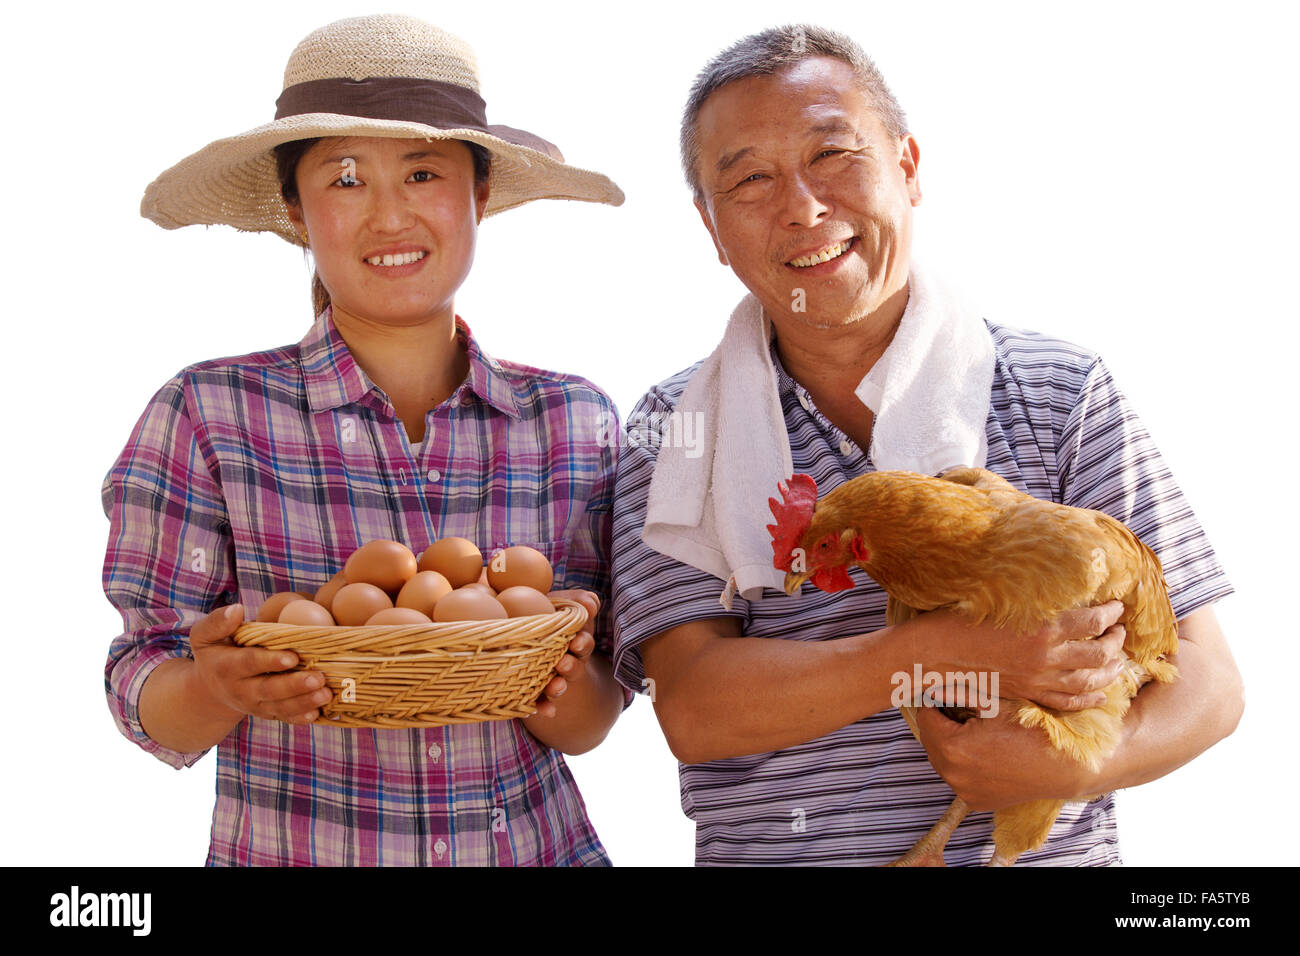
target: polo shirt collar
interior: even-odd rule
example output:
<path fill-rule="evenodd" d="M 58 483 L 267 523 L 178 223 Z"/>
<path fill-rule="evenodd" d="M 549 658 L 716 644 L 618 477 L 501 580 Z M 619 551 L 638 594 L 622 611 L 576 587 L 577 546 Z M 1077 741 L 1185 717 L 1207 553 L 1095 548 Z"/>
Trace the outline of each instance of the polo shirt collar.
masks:
<path fill-rule="evenodd" d="M 308 402 L 313 413 L 352 404 L 368 404 L 367 396 L 383 394 L 355 361 L 332 319 L 332 308 L 327 307 L 316 319 L 312 327 L 299 343 L 299 354 Z M 456 316 L 457 337 L 468 358 L 469 373 L 457 393 L 463 395 L 466 388 L 489 405 L 516 420 L 522 419 L 515 388 L 497 360 L 483 352 L 465 321 Z"/>

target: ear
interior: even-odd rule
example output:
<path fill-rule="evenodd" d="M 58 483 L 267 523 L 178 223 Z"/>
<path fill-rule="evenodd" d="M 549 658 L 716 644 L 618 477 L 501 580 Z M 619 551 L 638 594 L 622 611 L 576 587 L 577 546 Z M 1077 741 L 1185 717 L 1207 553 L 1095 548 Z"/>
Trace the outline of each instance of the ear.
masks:
<path fill-rule="evenodd" d="M 905 175 L 911 205 L 916 206 L 921 203 L 922 195 L 919 183 L 918 167 L 919 163 L 919 147 L 913 135 L 907 134 L 900 139 L 900 153 L 899 164 Z"/>
<path fill-rule="evenodd" d="M 723 249 L 718 240 L 716 232 L 710 216 L 702 202 L 697 199 L 694 204 L 706 229 L 707 229 L 714 244 L 721 264 L 729 267 L 730 264 Z"/>
<path fill-rule="evenodd" d="M 490 183 L 486 181 L 475 186 L 476 222 L 481 223 L 490 194 Z"/>
<path fill-rule="evenodd" d="M 300 237 L 305 228 L 305 222 L 302 216 L 301 204 L 297 203 L 292 203 L 286 200 L 282 200 L 288 217 L 294 227 L 295 231 Z"/>

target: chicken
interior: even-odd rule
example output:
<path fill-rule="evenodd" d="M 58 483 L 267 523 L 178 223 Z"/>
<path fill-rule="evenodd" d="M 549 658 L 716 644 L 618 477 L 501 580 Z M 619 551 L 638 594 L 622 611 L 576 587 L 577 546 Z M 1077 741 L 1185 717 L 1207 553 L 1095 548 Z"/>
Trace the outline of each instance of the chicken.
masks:
<path fill-rule="evenodd" d="M 1167 594 L 1158 557 L 1118 521 L 1102 513 L 1034 499 L 987 470 L 959 467 L 934 478 L 908 472 L 875 472 L 851 479 L 818 501 L 814 479 L 801 474 L 780 485 L 783 502 L 771 499 L 774 566 L 786 571 L 785 590 L 794 595 L 808 579 L 823 591 L 834 592 L 854 586 L 846 568 L 856 564 L 888 592 L 887 623 L 897 624 L 921 612 L 947 607 L 971 620 L 1029 633 L 1061 611 L 1119 600 L 1124 604 L 1126 666 L 1106 692 L 1106 704 L 1082 711 L 1058 711 L 1023 699 L 1006 702 L 1022 727 L 1043 729 L 1051 746 L 1095 770 L 1119 743 L 1121 722 L 1140 687 L 1149 680 L 1172 682 L 1178 673 L 1168 658 L 1178 650 L 1177 623 Z M 1039 800 L 995 811 L 993 867 L 1011 865 L 1020 854 L 1042 846 L 1065 801 Z M 959 797 L 937 825 L 894 865 L 942 865 L 943 846 L 970 809 Z M 903 706 L 902 713 L 916 734 L 914 708 Z M 959 721 L 974 714 L 970 709 L 944 712 Z"/>

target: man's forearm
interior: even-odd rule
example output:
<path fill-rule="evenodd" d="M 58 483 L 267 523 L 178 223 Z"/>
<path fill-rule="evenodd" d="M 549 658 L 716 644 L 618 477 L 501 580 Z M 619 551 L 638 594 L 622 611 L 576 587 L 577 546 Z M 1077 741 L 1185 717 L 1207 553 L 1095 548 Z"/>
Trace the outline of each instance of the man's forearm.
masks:
<path fill-rule="evenodd" d="M 689 624 L 653 640 L 660 642 L 682 638 L 673 653 L 648 643 L 643 654 L 659 718 L 674 754 L 684 762 L 693 763 L 778 750 L 824 736 L 858 720 L 892 707 L 893 676 L 936 659 L 941 623 L 923 617 L 875 632 L 827 641 L 808 642 L 740 637 L 734 618 Z M 708 630 L 729 625 L 735 633 L 721 634 Z"/>

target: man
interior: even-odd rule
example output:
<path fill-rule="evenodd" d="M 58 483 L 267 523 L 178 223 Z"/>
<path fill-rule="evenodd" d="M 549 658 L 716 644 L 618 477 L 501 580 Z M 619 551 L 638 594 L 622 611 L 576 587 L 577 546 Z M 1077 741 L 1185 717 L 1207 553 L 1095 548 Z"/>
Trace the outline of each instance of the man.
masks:
<path fill-rule="evenodd" d="M 890 702 L 898 673 L 984 670 L 1000 675 L 1000 693 L 1069 711 L 1095 705 L 1121 666 L 1120 605 L 1064 612 L 1030 636 L 968 625 L 944 611 L 885 628 L 885 594 L 855 568 L 853 589 L 828 595 L 811 587 L 790 598 L 777 587 L 756 587 L 753 568 L 734 556 L 723 490 L 748 472 L 725 457 L 751 443 L 754 469 L 768 463 L 757 422 L 765 399 L 774 401 L 793 473 L 813 473 L 822 493 L 877 467 L 877 420 L 863 387 L 896 373 L 898 355 L 883 361 L 906 316 L 919 312 L 919 278 L 910 259 L 912 208 L 921 201 L 918 145 L 876 68 L 848 38 L 812 26 L 773 29 L 744 39 L 712 60 L 696 81 L 683 118 L 682 157 L 697 209 L 720 255 L 750 291 L 771 333 L 768 374 L 753 377 L 754 421 L 739 421 L 727 398 L 727 370 L 740 362 L 730 341 L 743 316 L 741 304 L 716 355 L 652 388 L 628 420 L 669 422 L 697 376 L 714 376 L 693 392 L 714 432 L 709 497 L 667 532 L 655 518 L 655 499 L 673 494 L 678 471 L 664 469 L 672 442 L 637 441 L 623 452 L 615 497 L 614 594 L 617 674 L 629 688 L 652 691 L 661 726 L 681 766 L 683 810 L 697 823 L 697 864 L 886 863 L 899 857 L 935 823 L 956 792 L 977 812 L 1042 798 L 1101 797 L 1065 807 L 1044 847 L 1021 857 L 1019 863 L 1098 865 L 1119 862 L 1112 791 L 1162 777 L 1234 730 L 1242 708 L 1240 680 L 1210 603 L 1232 591 L 1183 497 L 1099 359 L 1073 345 L 988 324 L 972 348 L 987 350 L 978 439 L 965 454 L 1033 495 L 1109 512 L 1128 525 L 1162 557 L 1179 626 L 1178 682 L 1144 687 L 1135 700 L 1119 749 L 1095 773 L 1051 751 L 1040 733 L 1011 724 L 1008 713 L 957 725 L 929 707 L 918 712 L 919 744 Z M 946 850 L 948 864 L 982 864 L 991 859 L 991 813 L 975 812 L 957 827 Z M 762 527 L 767 513 L 729 514 Z"/>

